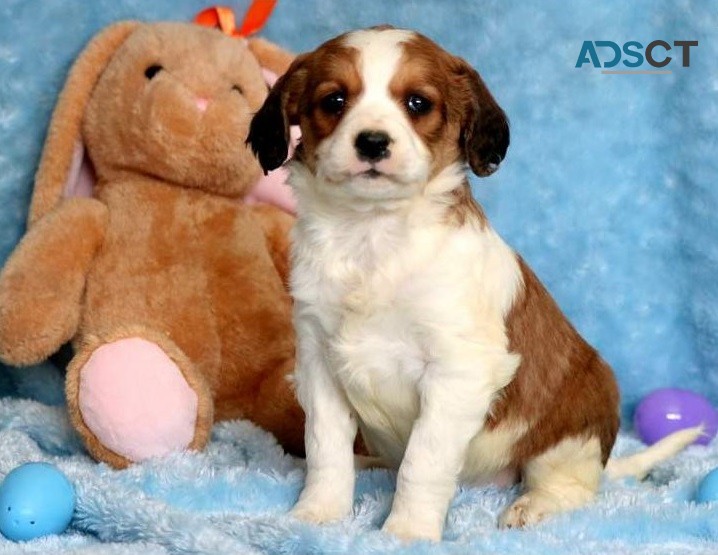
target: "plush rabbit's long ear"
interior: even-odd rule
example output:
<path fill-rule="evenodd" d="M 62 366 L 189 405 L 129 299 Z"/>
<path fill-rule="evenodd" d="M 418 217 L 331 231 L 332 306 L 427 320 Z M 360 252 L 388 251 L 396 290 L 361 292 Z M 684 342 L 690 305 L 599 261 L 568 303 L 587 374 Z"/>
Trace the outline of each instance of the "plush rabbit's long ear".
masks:
<path fill-rule="evenodd" d="M 295 57 L 292 53 L 265 39 L 261 38 L 251 38 L 247 40 L 248 49 L 252 52 L 259 62 L 262 68 L 280 76 L 284 74 L 288 69 Z"/>
<path fill-rule="evenodd" d="M 94 87 L 113 55 L 124 42 L 141 24 L 133 21 L 125 21 L 108 27 L 93 38 L 73 64 L 52 116 L 35 181 L 28 222 L 29 226 L 53 209 L 64 196 L 90 196 L 94 178 L 92 167 L 85 153 L 81 133 L 83 116 Z"/>

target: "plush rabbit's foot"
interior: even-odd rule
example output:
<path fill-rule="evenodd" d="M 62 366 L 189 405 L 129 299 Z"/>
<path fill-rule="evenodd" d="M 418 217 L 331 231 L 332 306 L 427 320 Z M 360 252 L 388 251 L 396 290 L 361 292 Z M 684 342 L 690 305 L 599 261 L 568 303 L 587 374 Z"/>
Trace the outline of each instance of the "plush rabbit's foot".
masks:
<path fill-rule="evenodd" d="M 83 423 L 102 447 L 130 462 L 136 462 L 182 450 L 190 446 L 195 437 L 198 417 L 198 394 L 188 383 L 178 364 L 156 343 L 137 337 L 127 337 L 103 344 L 96 348 L 79 369 L 77 397 L 77 406 Z M 88 441 L 88 447 L 93 450 L 92 441 Z M 116 466 L 123 464 L 108 460 Z M 105 456 L 97 457 L 107 460 Z"/>

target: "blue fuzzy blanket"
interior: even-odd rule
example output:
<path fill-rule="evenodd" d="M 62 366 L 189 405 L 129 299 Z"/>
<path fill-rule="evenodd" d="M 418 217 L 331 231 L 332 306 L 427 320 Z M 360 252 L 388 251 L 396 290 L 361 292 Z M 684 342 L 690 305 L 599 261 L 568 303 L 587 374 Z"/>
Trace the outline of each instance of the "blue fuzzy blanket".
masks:
<path fill-rule="evenodd" d="M 361 471 L 358 477 L 353 515 L 339 523 L 322 527 L 303 524 L 286 515 L 299 494 L 304 474 L 301 461 L 284 454 L 272 436 L 245 421 L 216 424 L 211 443 L 205 452 L 182 454 L 136 466 L 126 471 L 115 471 L 88 458 L 68 422 L 64 407 L 27 399 L 7 398 L 0 400 L 0 476 L 28 459 L 53 462 L 69 476 L 77 488 L 78 504 L 71 528 L 66 534 L 19 545 L 0 538 L 0 553 L 122 553 L 151 555 L 169 553 L 238 554 L 389 554 L 595 554 L 666 555 L 718 553 L 718 504 L 700 505 L 691 502 L 698 481 L 710 469 L 718 465 L 718 441 L 707 447 L 694 447 L 656 469 L 647 481 L 604 482 L 597 500 L 582 510 L 558 516 L 533 529 L 501 531 L 496 528 L 497 515 L 517 494 L 517 490 L 492 487 L 461 488 L 451 506 L 443 543 L 422 542 L 407 546 L 378 531 L 391 505 L 395 474 L 386 470 Z M 62 383 L 59 371 L 48 366 L 31 368 L 26 394 L 43 383 L 42 394 Z M 624 454 L 641 449 L 640 442 L 623 434 L 614 452 Z"/>
<path fill-rule="evenodd" d="M 626 424 L 638 399 L 656 387 L 679 385 L 699 391 L 718 404 L 718 144 L 718 1 L 660 0 L 559 2 L 487 0 L 480 2 L 435 0 L 338 2 L 329 0 L 282 0 L 264 35 L 299 52 L 348 29 L 385 22 L 419 29 L 476 65 L 512 121 L 512 147 L 499 173 L 472 183 L 494 226 L 525 256 L 578 328 L 613 366 L 621 383 Z M 384 470 L 360 474 L 354 517 L 336 525 L 319 528 L 296 523 L 284 516 L 300 489 L 303 474 L 299 463 L 283 455 L 268 435 L 243 422 L 218 424 L 207 452 L 183 455 L 117 472 L 89 461 L 69 427 L 62 404 L 62 375 L 49 365 L 27 370 L 0 369 L 0 473 L 30 459 L 56 462 L 75 482 L 79 495 L 78 514 L 68 534 L 20 546 L 0 539 L 0 552 L 175 553 L 630 553 L 718 553 L 718 507 L 689 504 L 698 479 L 718 462 L 718 446 L 693 448 L 655 471 L 647 483 L 607 483 L 595 504 L 525 532 L 495 530 L 496 513 L 517 493 L 489 488 L 460 490 L 454 502 L 443 544 L 405 547 L 377 531 L 389 507 L 394 477 Z M 71 61 L 91 36 L 108 23 L 126 18 L 188 20 L 208 3 L 201 0 L 4 0 L 0 5 L 0 265 L 22 235 L 32 182 L 49 117 Z M 584 40 L 639 41 L 645 45 L 654 40 L 698 40 L 689 68 L 681 68 L 676 49 L 670 75 L 604 75 L 591 67 L 574 68 Z M 626 432 L 616 450 L 630 452 L 640 447 Z M 249 1 L 228 1 L 241 15 Z"/>

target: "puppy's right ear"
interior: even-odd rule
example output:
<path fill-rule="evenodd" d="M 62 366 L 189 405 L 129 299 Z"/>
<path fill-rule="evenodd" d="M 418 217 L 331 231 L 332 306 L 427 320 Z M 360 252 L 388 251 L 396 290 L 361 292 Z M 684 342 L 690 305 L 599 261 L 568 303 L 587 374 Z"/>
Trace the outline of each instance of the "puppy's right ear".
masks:
<path fill-rule="evenodd" d="M 308 74 L 307 62 L 308 54 L 304 54 L 297 57 L 283 76 L 279 79 L 271 90 L 263 105 L 253 118 L 251 123 L 248 137 L 246 142 L 251 148 L 258 160 L 265 174 L 281 166 L 287 160 L 290 139 L 289 126 L 299 124 L 299 100 L 305 88 Z"/>

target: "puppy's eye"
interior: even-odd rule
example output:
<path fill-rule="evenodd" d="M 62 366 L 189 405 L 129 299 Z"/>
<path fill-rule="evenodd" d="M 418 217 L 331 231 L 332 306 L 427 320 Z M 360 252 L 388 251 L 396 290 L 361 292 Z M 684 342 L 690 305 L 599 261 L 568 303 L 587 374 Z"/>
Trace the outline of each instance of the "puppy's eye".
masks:
<path fill-rule="evenodd" d="M 243 95 L 243 89 L 238 85 L 234 85 L 231 90 L 235 92 L 237 92 L 241 95 Z"/>
<path fill-rule="evenodd" d="M 146 78 L 150 80 L 156 76 L 162 69 L 164 68 L 160 65 L 155 64 L 150 66 L 145 70 L 144 74 Z"/>
<path fill-rule="evenodd" d="M 431 111 L 433 104 L 429 99 L 417 94 L 412 94 L 407 97 L 405 101 L 406 108 L 409 113 L 416 116 L 424 115 Z"/>
<path fill-rule="evenodd" d="M 346 97 L 344 92 L 340 91 L 336 91 L 327 95 L 321 99 L 319 104 L 322 110 L 328 114 L 337 115 L 341 113 L 344 110 L 346 102 Z"/>

